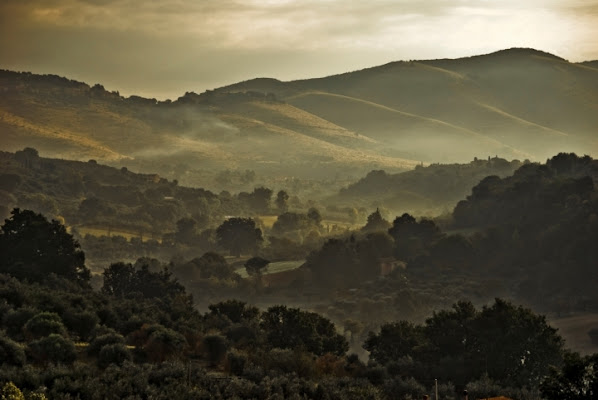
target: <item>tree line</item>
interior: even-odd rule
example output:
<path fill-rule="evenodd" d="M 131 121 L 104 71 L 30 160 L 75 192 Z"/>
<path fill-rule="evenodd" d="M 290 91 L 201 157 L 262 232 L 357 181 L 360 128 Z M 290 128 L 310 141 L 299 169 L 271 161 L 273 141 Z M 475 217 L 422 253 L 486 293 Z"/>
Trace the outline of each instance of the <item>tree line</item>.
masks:
<path fill-rule="evenodd" d="M 12 253 L 0 262 L 0 364 L 0 378 L 3 394 L 25 393 L 28 398 L 133 398 L 138 396 L 200 398 L 227 398 L 242 397 L 371 398 L 378 399 L 419 397 L 430 390 L 432 378 L 441 378 L 443 396 L 453 399 L 462 387 L 482 396 L 508 394 L 518 398 L 558 398 L 575 392 L 579 398 L 591 398 L 597 386 L 595 377 L 588 376 L 585 371 L 596 366 L 596 357 L 582 357 L 565 351 L 561 337 L 546 322 L 544 317 L 500 299 L 478 311 L 470 302 L 457 302 L 452 309 L 436 312 L 422 325 L 399 321 L 382 325 L 379 330 L 370 332 L 363 346 L 371 355 L 367 364 L 349 352 L 346 335 L 328 319 L 314 312 L 278 305 L 263 311 L 242 301 L 230 300 L 210 305 L 206 314 L 198 313 L 193 299 L 167 269 L 142 261 L 138 264 L 114 263 L 104 271 L 101 291 L 91 290 L 77 242 L 56 222 L 29 211 L 14 210 L 12 216 L 2 227 L 0 242 L 3 254 Z M 11 249 L 16 237 L 30 244 Z M 213 375 L 218 370 L 225 379 Z M 64 246 L 53 246 L 56 239 Z M 29 274 L 18 274 L 23 267 Z M 44 274 L 33 273 L 39 268 Z"/>

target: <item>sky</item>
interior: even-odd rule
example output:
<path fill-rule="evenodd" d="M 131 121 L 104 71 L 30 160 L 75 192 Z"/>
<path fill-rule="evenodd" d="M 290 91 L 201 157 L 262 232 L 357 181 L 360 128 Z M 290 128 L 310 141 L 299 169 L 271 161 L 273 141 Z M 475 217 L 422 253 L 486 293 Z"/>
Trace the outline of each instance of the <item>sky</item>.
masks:
<path fill-rule="evenodd" d="M 256 77 L 269 77 L 285 80 L 319 77 L 366 68 L 394 61 L 461 57 L 488 53 L 512 47 L 528 47 L 549 52 L 574 62 L 598 59 L 598 0 L 370 0 L 366 1 L 324 0 L 0 0 L 0 68 L 64 76 L 91 84 L 99 83 L 126 96 L 134 94 L 161 99 L 175 99 L 188 91 L 201 92 Z"/>

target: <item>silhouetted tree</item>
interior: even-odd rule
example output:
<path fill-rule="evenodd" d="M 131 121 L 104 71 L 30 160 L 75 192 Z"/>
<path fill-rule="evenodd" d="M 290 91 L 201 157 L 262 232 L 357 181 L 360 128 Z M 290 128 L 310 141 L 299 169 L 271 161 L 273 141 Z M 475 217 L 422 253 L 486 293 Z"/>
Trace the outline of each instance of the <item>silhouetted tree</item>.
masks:
<path fill-rule="evenodd" d="M 595 354 L 583 357 L 576 353 L 567 352 L 564 357 L 564 362 L 561 368 L 551 367 L 548 375 L 543 381 L 540 386 L 542 397 L 548 400 L 588 400 L 595 399 L 598 394 L 598 354 Z"/>
<path fill-rule="evenodd" d="M 380 332 L 376 334 L 372 332 L 369 333 L 363 347 L 370 352 L 370 358 L 382 364 L 386 364 L 392 361 L 396 361 L 404 357 L 415 357 L 419 349 L 425 342 L 425 337 L 423 328 L 408 321 L 400 321 L 398 322 L 381 325 Z"/>
<path fill-rule="evenodd" d="M 165 298 L 186 297 L 185 288 L 178 282 L 172 278 L 172 274 L 165 268 L 157 272 L 150 271 L 148 263 L 143 263 L 137 268 L 129 264 L 120 262 L 113 264 L 104 271 L 104 284 L 102 288 L 103 293 L 119 297 L 124 297 L 140 295 L 146 298 Z"/>
<path fill-rule="evenodd" d="M 277 194 L 276 200 L 275 201 L 276 205 L 280 212 L 286 212 L 288 209 L 288 204 L 289 196 L 286 191 L 282 190 L 280 190 Z"/>
<path fill-rule="evenodd" d="M 490 377 L 503 385 L 528 386 L 537 386 L 548 372 L 550 365 L 560 365 L 562 361 L 564 341 L 558 334 L 556 329 L 548 325 L 545 316 L 534 314 L 531 310 L 521 307 L 517 307 L 507 301 L 497 298 L 491 307 L 484 307 L 476 321 L 476 330 L 478 354 L 485 359 L 480 361 L 479 368 L 486 367 Z"/>
<path fill-rule="evenodd" d="M 323 218 L 322 217 L 319 211 L 319 210 L 314 207 L 313 207 L 308 210 L 307 215 L 308 218 L 313 221 L 313 222 L 316 226 L 320 226 L 321 223 Z"/>
<path fill-rule="evenodd" d="M 190 218 L 182 218 L 176 222 L 177 229 L 175 233 L 175 238 L 176 242 L 189 246 L 195 245 L 198 240 L 196 228 L 197 223 L 194 219 Z"/>
<path fill-rule="evenodd" d="M 480 377 L 480 371 L 486 371 L 489 379 L 501 385 L 516 387 L 536 387 L 547 373 L 551 365 L 560 365 L 562 358 L 563 341 L 554 328 L 548 326 L 544 316 L 537 315 L 522 307 L 516 307 L 500 298 L 490 307 L 484 307 L 482 311 L 477 311 L 470 302 L 460 302 L 453 306 L 453 310 L 436 313 L 422 326 L 403 321 L 382 325 L 378 334 L 370 333 L 363 347 L 370 352 L 370 357 L 381 364 L 388 365 L 405 357 L 411 357 L 415 376 L 420 381 L 437 377 L 463 385 Z"/>
<path fill-rule="evenodd" d="M 391 226 L 391 224 L 383 218 L 378 208 L 377 207 L 376 211 L 371 214 L 367 217 L 367 221 L 366 225 L 362 229 L 362 231 L 367 232 L 375 232 L 382 231 L 386 232 Z"/>
<path fill-rule="evenodd" d="M 60 335 L 56 334 L 50 334 L 50 335 L 29 343 L 28 346 L 28 352 L 33 358 L 39 362 L 46 362 L 72 364 L 76 358 L 76 351 L 74 343 Z"/>
<path fill-rule="evenodd" d="M 227 350 L 227 344 L 226 340 L 223 336 L 219 335 L 208 335 L 203 340 L 203 346 L 205 350 L 209 364 L 213 367 L 219 364 L 223 360 Z"/>
<path fill-rule="evenodd" d="M 116 343 L 112 344 L 108 344 L 102 347 L 98 355 L 97 363 L 100 368 L 105 368 L 112 364 L 120 366 L 126 361 L 128 361 L 132 359 L 131 351 L 122 343 Z"/>
<path fill-rule="evenodd" d="M 283 235 L 289 232 L 306 230 L 311 227 L 315 226 L 315 221 L 307 217 L 307 215 L 293 212 L 286 212 L 278 216 L 272 227 L 272 232 L 277 235 Z"/>
<path fill-rule="evenodd" d="M 0 332 L 0 366 L 7 366 L 11 365 L 20 367 L 24 365 L 26 360 L 25 352 L 18 343 L 5 336 L 3 332 Z"/>
<path fill-rule="evenodd" d="M 261 230 L 257 228 L 253 219 L 249 218 L 230 218 L 222 223 L 217 229 L 216 233 L 218 240 L 218 244 L 223 248 L 228 250 L 233 255 L 239 257 L 244 252 L 255 252 L 263 240 Z"/>
<path fill-rule="evenodd" d="M 214 304 L 208 306 L 211 314 L 217 316 L 225 316 L 233 323 L 239 323 L 243 320 L 249 321 L 255 319 L 259 315 L 259 311 L 256 307 L 248 306 L 247 303 L 237 300 L 228 300 Z"/>
<path fill-rule="evenodd" d="M 270 209 L 270 204 L 273 191 L 271 189 L 263 187 L 259 187 L 254 189 L 252 193 L 241 195 L 241 192 L 238 199 L 246 201 L 249 207 L 256 212 L 263 213 L 267 213 Z"/>
<path fill-rule="evenodd" d="M 47 336 L 51 334 L 57 334 L 66 335 L 66 329 L 59 315 L 55 313 L 47 312 L 42 312 L 33 317 L 24 325 L 23 329 L 27 337 L 31 339 L 36 339 Z"/>
<path fill-rule="evenodd" d="M 28 210 L 21 211 L 17 208 L 12 211 L 12 217 L 4 222 L 0 236 L 0 272 L 8 273 L 21 280 L 42 282 L 52 273 L 72 281 L 82 284 L 86 284 L 90 277 L 90 271 L 84 266 L 85 256 L 80 249 L 79 243 L 68 233 L 63 225 L 56 221 L 49 222 L 45 217 Z"/>
<path fill-rule="evenodd" d="M 27 147 L 22 150 L 15 152 L 15 159 L 19 162 L 24 166 L 28 168 L 32 168 L 39 159 L 39 155 L 38 151 L 34 148 Z"/>
<path fill-rule="evenodd" d="M 268 345 L 273 348 L 290 349 L 304 349 L 317 355 L 322 355 L 326 353 L 332 353 L 338 355 L 344 355 L 348 349 L 348 344 L 344 336 L 337 333 L 335 328 L 331 321 L 315 313 L 308 312 L 295 308 L 288 308 L 284 306 L 273 306 L 263 313 L 261 325 L 266 333 Z"/>

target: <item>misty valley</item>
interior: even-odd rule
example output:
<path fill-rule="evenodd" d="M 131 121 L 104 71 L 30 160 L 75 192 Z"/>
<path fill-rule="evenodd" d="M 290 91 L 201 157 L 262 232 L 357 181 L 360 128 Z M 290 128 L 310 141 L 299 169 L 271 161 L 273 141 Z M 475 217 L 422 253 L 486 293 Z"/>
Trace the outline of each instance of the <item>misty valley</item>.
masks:
<path fill-rule="evenodd" d="M 598 71 L 595 62 L 575 63 L 534 49 L 509 49 L 486 55 L 450 60 L 404 61 L 328 77 L 284 82 L 267 78 L 248 80 L 199 94 L 188 92 L 174 101 L 130 96 L 59 76 L 0 70 L 0 318 L 0 399 L 352 399 L 507 399 L 520 400 L 595 399 L 598 394 L 598 107 Z"/>

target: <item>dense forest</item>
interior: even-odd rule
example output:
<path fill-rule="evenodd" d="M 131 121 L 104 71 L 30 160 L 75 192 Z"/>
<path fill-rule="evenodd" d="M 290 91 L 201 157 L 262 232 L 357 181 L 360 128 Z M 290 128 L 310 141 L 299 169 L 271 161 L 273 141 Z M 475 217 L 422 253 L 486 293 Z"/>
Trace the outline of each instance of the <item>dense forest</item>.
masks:
<path fill-rule="evenodd" d="M 543 164 L 492 159 L 462 165 L 433 165 L 397 176 L 376 172 L 345 190 L 349 193 L 367 185 L 401 191 L 406 185 L 425 194 L 422 182 L 432 175 L 454 176 L 453 182 L 488 171 L 448 213 L 435 218 L 403 212 L 390 219 L 386 209 L 357 209 L 347 196 L 347 205 L 325 206 L 281 188 L 258 187 L 238 194 L 185 187 L 154 174 L 139 174 L 90 162 L 45 159 L 33 148 L 0 155 L 0 202 L 5 219 L 0 235 L 0 378 L 3 396 L 23 394 L 27 398 L 222 398 L 405 399 L 433 393 L 434 379 L 438 379 L 440 398 L 457 399 L 464 389 L 474 398 L 503 395 L 518 399 L 589 399 L 597 393 L 597 355 L 575 353 L 541 313 L 553 316 L 598 312 L 598 250 L 595 245 L 598 234 L 598 161 L 562 152 Z M 455 192 L 444 191 L 448 200 L 464 189 L 455 186 Z M 426 195 L 443 200 L 441 192 Z"/>
<path fill-rule="evenodd" d="M 318 313 L 280 305 L 261 310 L 242 301 L 229 300 L 209 305 L 206 314 L 198 312 L 193 298 L 166 268 L 158 269 L 148 263 L 113 263 L 102 273 L 103 283 L 100 291 L 91 290 L 89 270 L 84 265 L 85 256 L 78 243 L 58 221 L 48 221 L 42 214 L 14 209 L 2 227 L 0 249 L 5 256 L 0 263 L 0 355 L 0 381 L 6 382 L 1 389 L 3 398 L 51 399 L 140 398 L 242 398 L 383 399 L 416 398 L 433 391 L 432 380 L 438 379 L 441 398 L 456 398 L 464 388 L 477 398 L 501 394 L 519 398 L 591 398 L 598 388 L 598 381 L 592 372 L 598 361 L 595 355 L 582 357 L 564 349 L 563 339 L 547 323 L 545 317 L 501 299 L 479 310 L 466 300 L 454 304 L 452 309 L 435 312 L 421 325 L 402 320 L 382 325 L 376 332 L 370 331 L 362 347 L 371 353 L 367 363 L 348 351 L 354 331 L 343 330 Z"/>
<path fill-rule="evenodd" d="M 385 187 L 387 191 L 410 189 L 445 203 L 463 189 L 433 191 L 424 183 L 431 180 L 443 181 L 449 187 L 491 171 L 500 174 L 480 178 L 466 198 L 453 204 L 453 212 L 434 218 L 401 213 L 394 219 L 388 219 L 389 210 L 350 207 L 352 196 L 346 196 L 347 206 L 324 205 L 278 188 L 256 187 L 250 192 L 216 194 L 204 189 L 184 187 L 153 174 L 139 174 L 90 162 L 56 160 L 40 157 L 31 147 L 16 153 L 1 153 L 0 196 L 5 217 L 13 207 L 35 210 L 66 225 L 85 251 L 95 286 L 99 285 L 99 275 L 105 266 L 118 260 L 134 264 L 139 258 L 155 259 L 154 264 L 167 265 L 192 293 L 200 297 L 237 295 L 248 301 L 262 301 L 257 298 L 285 298 L 297 304 L 325 302 L 321 307 L 337 314 L 342 322 L 353 300 L 381 301 L 381 314 L 389 312 L 396 317 L 423 317 L 438 307 L 447 307 L 460 298 L 468 298 L 482 305 L 497 295 L 512 298 L 545 312 L 597 311 L 598 299 L 593 289 L 598 280 L 594 267 L 598 258 L 593 242 L 598 232 L 596 184 L 598 177 L 597 162 L 589 157 L 562 153 L 548 160 L 546 164 L 510 162 L 501 159 L 479 160 L 463 165 L 434 165 L 395 175 L 374 172 L 345 191 L 351 193 Z M 296 271 L 242 279 L 238 272 L 246 273 L 245 263 L 252 257 L 263 258 L 266 275 L 270 267 L 300 267 Z M 366 308 L 360 318 L 379 323 L 384 319 Z M 381 284 L 374 281 L 385 267 L 387 278 Z M 341 291 L 330 305 L 329 288 Z M 406 292 L 411 300 L 397 299 L 397 292 Z M 436 286 L 441 282 L 453 282 L 445 287 Z M 397 308 L 395 302 L 411 305 Z M 409 205 L 398 201 L 396 207 Z"/>
<path fill-rule="evenodd" d="M 361 179 L 340 190 L 339 194 L 331 197 L 329 201 L 338 205 L 342 204 L 361 205 L 367 207 L 373 206 L 395 211 L 409 211 L 418 215 L 437 215 L 444 212 L 448 213 L 451 208 L 468 194 L 473 186 L 487 176 L 508 176 L 529 160 L 521 161 L 517 160 L 509 161 L 496 157 L 481 160 L 476 158 L 468 164 L 432 164 L 428 166 L 418 165 L 412 170 L 394 174 L 388 173 L 383 170 L 374 170 Z"/>

